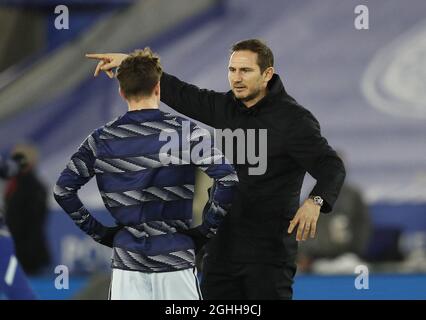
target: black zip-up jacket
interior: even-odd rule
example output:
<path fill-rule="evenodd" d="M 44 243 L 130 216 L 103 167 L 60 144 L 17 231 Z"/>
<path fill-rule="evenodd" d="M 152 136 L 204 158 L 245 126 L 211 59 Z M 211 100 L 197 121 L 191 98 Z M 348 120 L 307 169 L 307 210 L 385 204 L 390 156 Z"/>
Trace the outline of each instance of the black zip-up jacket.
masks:
<path fill-rule="evenodd" d="M 267 95 L 255 105 L 248 109 L 232 92 L 223 93 L 202 89 L 186 83 L 171 75 L 164 73 L 161 79 L 161 100 L 180 113 L 218 129 L 267 129 L 267 169 L 263 175 L 248 175 L 248 169 L 253 166 L 241 164 L 235 165 L 240 183 L 236 192 L 231 210 L 224 220 L 216 235 L 210 242 L 207 251 L 210 258 L 242 262 L 261 262 L 272 263 L 293 260 L 297 251 L 296 232 L 288 236 L 287 230 L 290 219 L 294 217 L 299 205 L 301 188 L 305 174 L 307 171 L 318 181 L 310 194 L 321 196 L 324 201 L 321 211 L 325 213 L 330 212 L 342 186 L 345 176 L 345 169 L 343 163 L 321 134 L 319 123 L 311 113 L 300 105 L 286 92 L 279 76 L 275 74 L 269 82 Z"/>

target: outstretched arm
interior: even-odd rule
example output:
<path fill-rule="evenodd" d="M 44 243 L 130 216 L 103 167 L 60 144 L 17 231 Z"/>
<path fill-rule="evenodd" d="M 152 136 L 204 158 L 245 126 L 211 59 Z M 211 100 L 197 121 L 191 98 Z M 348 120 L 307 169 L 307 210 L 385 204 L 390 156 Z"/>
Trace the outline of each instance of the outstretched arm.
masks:
<path fill-rule="evenodd" d="M 175 77 L 164 72 L 160 80 L 161 88 L 161 101 L 180 113 L 213 127 L 218 127 L 223 123 L 226 116 L 226 98 L 225 94 L 216 92 L 211 90 L 201 89 L 195 86 L 182 81 Z M 103 70 L 110 78 L 114 77 L 113 69 L 119 67 L 123 60 L 127 58 L 128 54 L 116 53 L 95 54 L 86 54 L 86 58 L 94 59 L 99 61 L 95 70 L 94 75 L 96 78 Z"/>
<path fill-rule="evenodd" d="M 176 77 L 166 73 L 163 73 L 160 81 L 161 87 L 161 101 L 180 113 L 213 127 L 217 128 L 224 124 L 226 116 L 226 98 L 225 94 L 205 89 L 201 89 L 194 85 L 182 81 Z"/>

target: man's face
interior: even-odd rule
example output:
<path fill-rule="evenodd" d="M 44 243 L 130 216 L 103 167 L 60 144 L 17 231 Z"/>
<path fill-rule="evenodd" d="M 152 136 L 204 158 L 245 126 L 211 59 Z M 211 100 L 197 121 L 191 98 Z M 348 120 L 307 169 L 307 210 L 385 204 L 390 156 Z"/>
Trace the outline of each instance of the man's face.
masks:
<path fill-rule="evenodd" d="M 236 97 L 244 102 L 248 102 L 257 98 L 261 95 L 265 95 L 265 90 L 267 83 L 261 73 L 260 68 L 257 62 L 257 53 L 250 51 L 244 50 L 242 51 L 234 51 L 230 57 L 228 69 L 228 78 L 231 89 Z"/>

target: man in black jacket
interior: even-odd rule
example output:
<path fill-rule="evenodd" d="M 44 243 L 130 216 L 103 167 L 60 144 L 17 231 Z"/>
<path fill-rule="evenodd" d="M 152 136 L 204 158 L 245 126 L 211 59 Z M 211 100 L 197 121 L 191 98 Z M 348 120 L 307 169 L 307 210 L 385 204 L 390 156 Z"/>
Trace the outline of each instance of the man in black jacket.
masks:
<path fill-rule="evenodd" d="M 5 190 L 5 219 L 15 243 L 17 257 L 21 264 L 25 272 L 29 275 L 37 275 L 43 272 L 50 262 L 50 255 L 45 230 L 48 217 L 48 201 L 46 188 L 37 175 L 36 170 L 38 155 L 38 151 L 34 146 L 25 144 L 20 144 L 14 147 L 13 155 L 15 159 L 21 157 L 26 158 L 26 166 L 15 176 L 8 181 Z"/>
<path fill-rule="evenodd" d="M 308 236 L 314 237 L 317 222 L 320 212 L 330 212 L 346 177 L 343 163 L 321 134 L 319 124 L 313 115 L 287 94 L 279 76 L 274 73 L 272 52 L 265 44 L 255 38 L 237 43 L 232 47 L 228 70 L 228 75 L 231 91 L 224 93 L 201 89 L 164 72 L 161 81 L 162 101 L 180 113 L 218 129 L 243 129 L 246 133 L 250 130 L 267 129 L 267 141 L 256 140 L 255 150 L 260 150 L 266 143 L 266 154 L 258 155 L 267 159 L 267 171 L 260 175 L 251 174 L 249 163 L 238 163 L 236 167 L 240 183 L 230 211 L 224 220 L 215 238 L 208 244 L 203 273 L 202 290 L 205 299 L 291 299 L 293 279 L 296 272 L 297 241 L 307 240 Z M 111 69 L 118 66 L 127 55 L 119 54 L 95 54 L 86 56 L 100 60 L 95 72 L 96 77 L 102 69 L 113 78 Z M 310 195 L 299 208 L 300 194 L 304 176 L 307 171 L 318 181 Z M 234 154 L 241 149 L 233 145 Z"/>

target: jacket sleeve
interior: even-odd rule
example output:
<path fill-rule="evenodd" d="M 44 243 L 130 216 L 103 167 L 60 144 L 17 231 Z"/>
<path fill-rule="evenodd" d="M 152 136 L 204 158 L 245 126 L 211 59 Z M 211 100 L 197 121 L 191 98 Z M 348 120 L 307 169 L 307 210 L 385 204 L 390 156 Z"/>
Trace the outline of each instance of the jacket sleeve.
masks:
<path fill-rule="evenodd" d="M 161 87 L 161 101 L 163 102 L 178 112 L 198 121 L 202 122 L 213 127 L 217 127 L 219 123 L 222 123 L 225 116 L 226 100 L 226 94 L 204 89 L 200 89 L 194 85 L 186 83 L 173 76 L 163 72 L 160 83 Z"/>
<path fill-rule="evenodd" d="M 344 164 L 337 154 L 329 145 L 327 141 L 321 134 L 319 122 L 316 119 L 309 111 L 305 110 L 304 112 L 296 116 L 291 119 L 292 123 L 285 138 L 286 148 L 290 156 L 309 173 L 317 182 L 310 195 L 321 196 L 324 201 L 321 211 L 327 213 L 331 211 L 343 184 L 346 174 Z"/>
<path fill-rule="evenodd" d="M 200 230 L 206 237 L 211 238 L 216 234 L 218 228 L 231 206 L 235 189 L 238 183 L 238 179 L 235 169 L 227 160 L 221 152 L 214 146 L 214 142 L 208 130 L 196 126 L 191 135 L 191 162 L 198 167 L 214 180 L 213 186 L 209 189 L 209 199 L 203 210 L 203 221 L 200 226 Z M 198 139 L 202 138 L 202 145 L 206 147 L 202 152 L 199 148 L 201 143 L 197 144 Z"/>
<path fill-rule="evenodd" d="M 91 179 L 94 175 L 94 167 L 96 148 L 93 136 L 91 134 L 82 144 L 77 151 L 71 158 L 67 166 L 62 172 L 54 188 L 54 198 L 63 209 L 80 229 L 91 237 L 99 243 L 107 228 L 94 218 L 85 207 L 78 196 L 77 191 Z"/>

